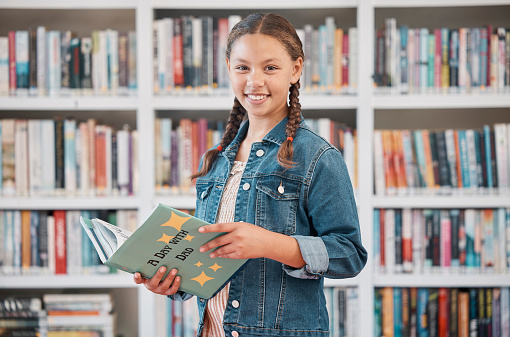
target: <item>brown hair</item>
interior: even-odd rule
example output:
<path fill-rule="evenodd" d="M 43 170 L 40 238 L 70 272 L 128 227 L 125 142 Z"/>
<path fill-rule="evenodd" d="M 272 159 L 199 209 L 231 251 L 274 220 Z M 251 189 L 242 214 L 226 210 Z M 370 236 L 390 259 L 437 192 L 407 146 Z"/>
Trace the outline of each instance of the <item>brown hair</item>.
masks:
<path fill-rule="evenodd" d="M 300 57 L 304 60 L 304 54 L 302 44 L 300 39 L 291 23 L 280 15 L 269 13 L 266 14 L 256 13 L 248 16 L 235 25 L 229 34 L 226 51 L 226 57 L 230 60 L 230 54 L 233 46 L 240 37 L 249 34 L 262 34 L 274 37 L 282 43 L 292 60 L 295 61 Z M 286 127 L 286 132 L 287 138 L 281 145 L 278 151 L 277 158 L 279 164 L 286 168 L 292 167 L 296 164 L 292 161 L 293 155 L 293 146 L 292 141 L 295 136 L 301 117 L 301 106 L 299 102 L 299 91 L 300 85 L 299 80 L 290 86 L 288 121 Z M 191 176 L 192 179 L 206 175 L 211 168 L 221 150 L 224 149 L 233 141 L 246 114 L 246 110 L 235 97 L 233 107 L 230 114 L 226 128 L 220 143 L 221 149 L 217 148 L 209 150 L 204 156 L 202 166 L 200 171 Z"/>

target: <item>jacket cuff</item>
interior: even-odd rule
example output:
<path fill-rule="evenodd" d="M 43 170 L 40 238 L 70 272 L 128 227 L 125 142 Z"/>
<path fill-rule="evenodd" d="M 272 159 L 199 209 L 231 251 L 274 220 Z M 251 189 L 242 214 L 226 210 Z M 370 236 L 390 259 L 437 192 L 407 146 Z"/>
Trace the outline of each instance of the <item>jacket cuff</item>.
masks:
<path fill-rule="evenodd" d="M 306 264 L 303 268 L 297 269 L 284 264 L 283 267 L 286 273 L 292 277 L 304 279 L 317 279 L 321 277 L 326 273 L 329 263 L 329 256 L 325 245 L 323 241 L 320 237 L 301 236 L 292 236 L 298 243 L 303 258 Z"/>
<path fill-rule="evenodd" d="M 186 301 L 192 298 L 194 296 L 186 292 L 178 291 L 173 295 L 168 295 L 167 297 L 175 301 Z"/>

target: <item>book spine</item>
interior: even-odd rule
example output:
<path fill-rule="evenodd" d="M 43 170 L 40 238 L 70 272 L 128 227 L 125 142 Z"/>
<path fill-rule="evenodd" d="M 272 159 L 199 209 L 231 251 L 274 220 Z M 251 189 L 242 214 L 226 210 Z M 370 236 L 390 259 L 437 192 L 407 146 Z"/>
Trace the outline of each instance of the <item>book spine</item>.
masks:
<path fill-rule="evenodd" d="M 119 33 L 118 38 L 118 55 L 119 77 L 119 93 L 125 95 L 128 91 L 128 69 L 129 71 L 128 62 L 128 33 Z"/>
<path fill-rule="evenodd" d="M 460 223 L 460 211 L 457 209 L 450 209 L 449 214 L 451 225 L 451 239 L 450 237 L 451 244 L 451 266 L 453 271 L 458 272 L 460 269 L 460 256 L 459 241 L 460 237 L 459 233 L 461 228 Z"/>
<path fill-rule="evenodd" d="M 30 37 L 28 31 L 16 31 L 15 40 L 15 44 L 16 52 L 15 50 L 16 68 L 16 80 L 17 94 L 27 95 L 29 86 L 29 45 Z"/>
<path fill-rule="evenodd" d="M 64 125 L 64 120 L 61 118 L 55 118 L 55 128 L 54 126 L 55 134 L 55 183 L 56 193 L 62 196 L 65 188 L 65 162 Z"/>
<path fill-rule="evenodd" d="M 458 139 L 459 146 L 460 162 L 459 162 L 462 173 L 461 178 L 462 176 L 462 187 L 467 188 L 471 186 L 471 181 L 470 176 L 468 151 L 467 136 L 467 130 L 458 130 Z"/>
<path fill-rule="evenodd" d="M 55 274 L 67 274 L 67 264 L 66 231 L 66 218 L 65 211 L 59 210 L 53 211 L 55 230 L 54 228 L 55 238 Z"/>
<path fill-rule="evenodd" d="M 467 83 L 468 79 L 467 74 L 468 69 L 467 66 L 467 30 L 469 29 L 463 28 L 459 28 L 458 33 L 459 48 L 458 49 L 458 87 L 460 93 L 465 93 L 468 86 Z"/>
<path fill-rule="evenodd" d="M 29 31 L 29 58 L 28 62 L 29 70 L 29 94 L 35 96 L 37 95 L 37 32 L 34 28 Z"/>
<path fill-rule="evenodd" d="M 383 295 L 382 301 L 383 305 L 382 312 L 382 326 L 383 336 L 394 337 L 394 301 L 393 288 L 387 287 L 383 289 Z"/>
<path fill-rule="evenodd" d="M 428 49 L 428 75 L 427 88 L 429 92 L 433 92 L 433 90 L 435 86 L 435 56 L 436 38 L 435 34 L 429 34 Z"/>
<path fill-rule="evenodd" d="M 438 288 L 438 301 L 437 299 L 438 306 L 438 314 L 437 337 L 447 337 L 449 330 L 449 321 L 450 315 L 448 299 L 449 292 L 447 288 Z"/>
<path fill-rule="evenodd" d="M 450 48 L 449 55 L 450 77 L 450 90 L 454 89 L 457 93 L 459 78 L 459 32 L 456 28 L 450 31 Z"/>
<path fill-rule="evenodd" d="M 70 85 L 71 79 L 70 75 L 71 73 L 70 69 L 71 63 L 71 50 L 70 46 L 71 40 L 71 31 L 67 30 L 60 33 L 60 44 L 61 54 L 60 65 L 59 65 L 61 77 L 60 94 L 65 95 L 69 95 L 71 86 Z"/>
<path fill-rule="evenodd" d="M 441 28 L 441 87 L 444 92 L 448 90 L 450 82 L 449 65 L 449 28 Z"/>
<path fill-rule="evenodd" d="M 413 268 L 413 238 L 412 233 L 412 210 L 408 208 L 402 210 L 402 248 L 403 270 L 406 272 L 412 272 Z M 416 222 L 414 225 L 417 226 Z"/>
<path fill-rule="evenodd" d="M 133 30 L 128 33 L 128 61 L 127 59 L 128 66 L 128 88 L 131 92 L 137 89 L 137 69 L 136 62 L 137 58 L 136 57 L 137 47 L 136 34 Z"/>
<path fill-rule="evenodd" d="M 394 210 L 395 218 L 395 255 L 395 266 L 394 271 L 397 273 L 401 273 L 403 270 L 402 246 L 402 211 L 403 210 L 399 209 Z"/>
<path fill-rule="evenodd" d="M 394 332 L 394 337 L 402 337 L 402 323 L 403 325 L 402 318 L 402 289 L 398 287 L 394 287 L 396 288 L 393 288 L 393 310 Z"/>
<path fill-rule="evenodd" d="M 439 92 L 442 86 L 442 57 L 443 53 L 442 48 L 443 43 L 442 42 L 442 38 L 441 29 L 434 29 L 435 43 L 435 47 L 434 70 L 434 87 L 436 92 Z"/>
<path fill-rule="evenodd" d="M 452 256 L 452 241 L 451 243 L 452 227 L 451 220 L 447 210 L 440 210 L 440 241 L 441 243 L 440 248 L 441 268 L 443 272 L 448 272 L 450 271 Z"/>
<path fill-rule="evenodd" d="M 449 314 L 449 325 L 446 330 L 446 336 L 448 336 L 448 332 L 450 337 L 455 337 L 459 336 L 459 318 L 460 314 L 459 305 L 459 288 L 450 288 L 447 296 L 449 295 L 446 302 L 447 302 L 446 313 Z"/>
<path fill-rule="evenodd" d="M 15 121 L 15 132 L 14 130 L 15 138 L 14 142 L 15 160 L 15 184 L 16 194 L 19 196 L 28 196 L 29 189 L 29 185 L 28 180 L 29 176 L 28 161 L 29 161 L 28 154 L 28 121 L 19 119 Z"/>
<path fill-rule="evenodd" d="M 43 96 L 47 95 L 47 79 L 48 81 L 47 66 L 48 62 L 47 57 L 47 40 L 46 28 L 43 26 L 39 26 L 37 29 L 37 46 L 36 50 L 37 60 L 37 90 L 39 96 Z"/>
<path fill-rule="evenodd" d="M 70 42 L 70 51 L 71 55 L 70 66 L 70 87 L 73 91 L 73 94 L 79 94 L 81 86 L 80 69 L 81 47 L 81 40 L 78 38 L 72 38 Z"/>
<path fill-rule="evenodd" d="M 490 53 L 489 44 L 489 34 L 486 27 L 480 29 L 480 69 L 480 88 L 485 89 L 491 84 L 487 82 L 488 77 L 487 72 L 489 68 L 490 64 L 489 51 Z"/>
<path fill-rule="evenodd" d="M 419 84 L 420 92 L 425 92 L 428 86 L 428 64 L 429 54 L 428 50 L 429 42 L 429 32 L 427 28 L 423 28 L 419 30 L 420 37 L 419 41 L 420 49 L 419 60 L 420 82 Z"/>

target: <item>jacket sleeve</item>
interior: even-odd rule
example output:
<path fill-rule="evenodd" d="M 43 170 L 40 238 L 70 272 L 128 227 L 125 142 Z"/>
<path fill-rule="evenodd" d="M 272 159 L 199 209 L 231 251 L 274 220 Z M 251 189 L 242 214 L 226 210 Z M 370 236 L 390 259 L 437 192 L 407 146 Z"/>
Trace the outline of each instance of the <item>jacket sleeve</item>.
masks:
<path fill-rule="evenodd" d="M 178 301 L 185 301 L 190 299 L 194 296 L 193 295 L 181 291 L 177 291 L 176 294 L 172 295 L 168 295 L 167 297 L 173 300 Z"/>
<path fill-rule="evenodd" d="M 323 276 L 330 278 L 347 278 L 356 276 L 365 266 L 367 259 L 367 252 L 362 245 L 357 210 L 351 183 L 345 163 L 339 151 L 329 146 L 320 150 L 317 159 L 309 170 L 310 184 L 305 192 L 307 214 L 312 230 L 316 232 L 311 236 L 293 236 L 297 241 L 306 264 L 302 269 L 297 269 L 284 265 L 284 269 L 289 275 L 299 278 L 310 278 L 315 279 Z"/>

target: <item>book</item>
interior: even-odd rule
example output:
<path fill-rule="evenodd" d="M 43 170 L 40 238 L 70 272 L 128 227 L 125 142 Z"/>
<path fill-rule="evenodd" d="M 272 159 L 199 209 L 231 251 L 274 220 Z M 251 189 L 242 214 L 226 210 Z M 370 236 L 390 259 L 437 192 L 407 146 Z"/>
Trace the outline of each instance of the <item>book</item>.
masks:
<path fill-rule="evenodd" d="M 87 219 L 81 216 L 80 221 L 93 244 L 102 262 L 111 267 L 131 273 L 140 272 L 143 278 L 152 278 L 161 266 L 167 266 L 165 278 L 172 268 L 176 268 L 181 279 L 180 290 L 197 296 L 201 298 L 210 298 L 226 284 L 245 263 L 247 259 L 226 259 L 222 258 L 210 259 L 209 252 L 199 253 L 199 246 L 225 233 L 200 233 L 197 229 L 209 223 L 160 203 L 139 228 L 133 233 L 110 224 L 99 219 Z"/>

